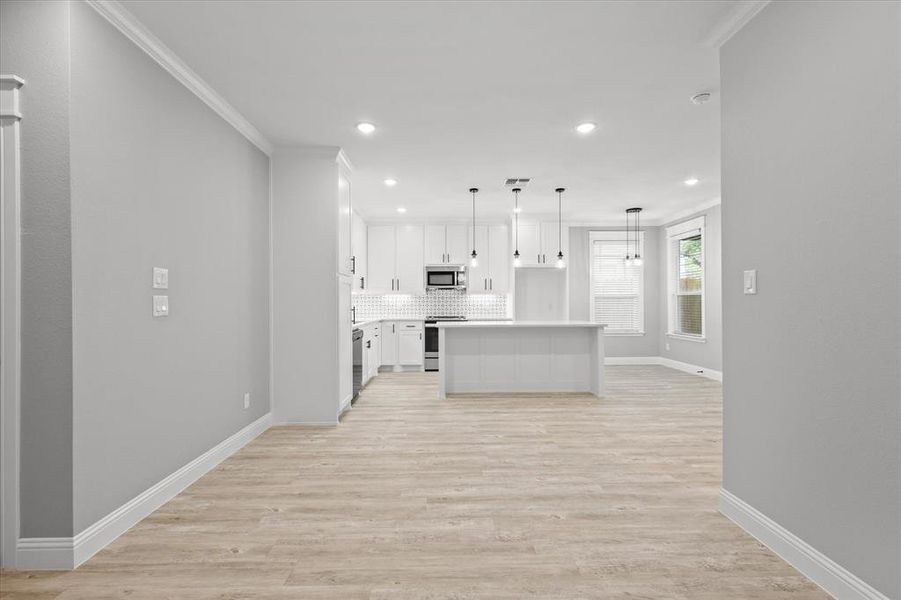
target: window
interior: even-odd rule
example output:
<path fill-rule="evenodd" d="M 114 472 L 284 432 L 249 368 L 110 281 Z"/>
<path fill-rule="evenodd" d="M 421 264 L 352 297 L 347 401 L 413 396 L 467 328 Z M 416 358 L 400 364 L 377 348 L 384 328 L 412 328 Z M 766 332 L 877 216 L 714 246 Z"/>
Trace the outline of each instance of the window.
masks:
<path fill-rule="evenodd" d="M 625 256 L 632 251 L 627 248 L 625 231 L 591 232 L 589 237 L 591 249 L 590 271 L 590 317 L 592 321 L 607 324 L 606 334 L 644 334 L 644 314 L 643 265 L 626 265 Z M 639 251 L 644 256 L 643 241 L 643 234 L 639 235 Z"/>
<path fill-rule="evenodd" d="M 667 229 L 668 239 L 668 282 L 669 334 L 703 340 L 705 332 L 704 271 L 705 266 L 704 241 L 704 216 Z"/>

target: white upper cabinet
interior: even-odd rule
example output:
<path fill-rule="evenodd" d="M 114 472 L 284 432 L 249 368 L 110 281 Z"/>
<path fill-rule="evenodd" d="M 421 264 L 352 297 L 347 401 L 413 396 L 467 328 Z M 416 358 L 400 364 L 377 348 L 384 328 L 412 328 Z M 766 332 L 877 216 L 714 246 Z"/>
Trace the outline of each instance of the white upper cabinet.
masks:
<path fill-rule="evenodd" d="M 340 169 L 338 179 L 338 225 L 339 229 L 338 242 L 338 273 L 350 276 L 353 270 L 352 251 L 352 211 L 351 188 L 350 180 L 344 169 Z"/>
<path fill-rule="evenodd" d="M 424 260 L 423 249 L 424 241 L 423 227 L 419 225 L 398 225 L 396 229 L 396 291 L 408 293 L 419 293 L 424 292 Z"/>
<path fill-rule="evenodd" d="M 468 229 L 466 225 L 461 224 L 457 225 L 429 225 L 425 227 L 424 259 L 426 265 L 456 264 L 455 265 L 465 264 L 469 257 L 468 242 Z"/>
<path fill-rule="evenodd" d="M 367 291 L 382 293 L 400 292 L 407 293 L 420 293 L 424 291 L 424 248 L 423 227 L 419 225 L 378 225 L 368 227 L 368 247 L 367 260 L 368 274 Z"/>
<path fill-rule="evenodd" d="M 425 229 L 424 260 L 426 265 L 433 265 L 444 264 L 447 262 L 446 235 L 446 229 L 444 225 L 427 225 Z"/>
<path fill-rule="evenodd" d="M 508 227 L 504 225 L 491 225 L 489 229 L 488 251 L 489 273 L 489 291 L 497 293 L 506 293 L 509 287 L 510 273 L 512 266 L 512 255 L 508 233 Z"/>
<path fill-rule="evenodd" d="M 458 265 L 467 263 L 471 249 L 467 249 L 468 243 L 467 225 L 459 224 L 461 225 L 446 225 L 446 245 L 447 263 Z"/>
<path fill-rule="evenodd" d="M 558 246 L 559 228 L 557 221 L 537 222 L 524 222 L 520 220 L 519 227 L 518 246 L 523 266 L 555 266 L 558 248 L 562 248 L 565 256 L 568 252 L 568 227 L 564 224 L 562 231 L 562 245 Z"/>
<path fill-rule="evenodd" d="M 357 292 L 368 289 L 367 273 L 368 267 L 367 254 L 368 256 L 367 243 L 367 228 L 365 223 L 358 213 L 354 211 L 352 215 L 352 245 L 353 269 L 354 273 L 353 280 L 353 291 Z"/>
<path fill-rule="evenodd" d="M 541 250 L 540 229 L 538 223 L 525 223 L 520 221 L 518 228 L 518 249 L 520 253 L 521 262 L 523 266 L 538 266 L 541 262 Z"/>
<path fill-rule="evenodd" d="M 506 293 L 509 286 L 509 272 L 512 262 L 508 227 L 504 225 L 493 225 L 489 226 L 476 226 L 474 233 L 475 237 L 473 246 L 477 253 L 478 265 L 474 267 L 470 266 L 468 273 L 468 289 L 470 293 Z"/>
<path fill-rule="evenodd" d="M 396 245 L 395 226 L 391 225 L 368 226 L 367 255 L 367 263 L 368 279 L 365 286 L 368 291 L 380 293 L 395 291 Z"/>

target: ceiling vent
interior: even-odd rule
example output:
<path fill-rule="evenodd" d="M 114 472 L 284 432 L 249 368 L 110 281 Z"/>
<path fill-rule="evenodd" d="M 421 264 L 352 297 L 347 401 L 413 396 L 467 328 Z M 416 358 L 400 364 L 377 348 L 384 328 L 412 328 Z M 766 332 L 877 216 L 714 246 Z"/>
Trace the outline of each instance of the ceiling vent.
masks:
<path fill-rule="evenodd" d="M 507 178 L 505 181 L 505 187 L 516 187 L 523 188 L 528 185 L 531 180 L 530 178 Z"/>

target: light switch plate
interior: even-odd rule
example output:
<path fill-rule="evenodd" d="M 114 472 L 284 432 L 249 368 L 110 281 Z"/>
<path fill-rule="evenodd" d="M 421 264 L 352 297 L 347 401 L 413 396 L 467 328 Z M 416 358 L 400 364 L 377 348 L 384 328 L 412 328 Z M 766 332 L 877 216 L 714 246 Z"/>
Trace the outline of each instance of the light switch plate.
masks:
<path fill-rule="evenodd" d="M 743 276 L 743 286 L 744 294 L 749 295 L 757 294 L 757 269 L 745 270 Z"/>
<path fill-rule="evenodd" d="M 168 289 L 168 269 L 157 267 L 153 267 L 153 289 Z"/>
<path fill-rule="evenodd" d="M 246 392 L 244 395 L 243 404 L 243 408 L 245 409 L 249 409 L 251 400 L 250 395 L 251 397 L 250 392 Z"/>
<path fill-rule="evenodd" d="M 169 312 L 169 303 L 167 295 L 153 295 L 153 317 L 161 317 L 168 316 Z"/>

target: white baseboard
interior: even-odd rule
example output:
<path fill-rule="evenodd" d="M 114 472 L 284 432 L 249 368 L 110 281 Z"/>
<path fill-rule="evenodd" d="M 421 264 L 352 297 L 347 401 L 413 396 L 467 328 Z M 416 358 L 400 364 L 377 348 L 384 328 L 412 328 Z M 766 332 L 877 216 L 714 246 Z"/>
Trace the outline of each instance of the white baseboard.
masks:
<path fill-rule="evenodd" d="M 60 570 L 76 568 L 136 524 L 145 518 L 270 427 L 272 418 L 271 413 L 267 413 L 189 463 L 84 530 L 72 538 L 20 538 L 17 545 L 16 568 L 24 570 Z"/>
<path fill-rule="evenodd" d="M 721 382 L 723 377 L 722 372 L 691 364 L 659 356 L 648 356 L 644 357 L 605 357 L 605 365 L 611 366 L 632 365 L 659 365 L 664 366 L 685 372 L 698 375 Z"/>
<path fill-rule="evenodd" d="M 848 571 L 771 519 L 725 489 L 720 490 L 720 512 L 766 546 L 837 600 L 890 600 L 886 596 Z"/>

